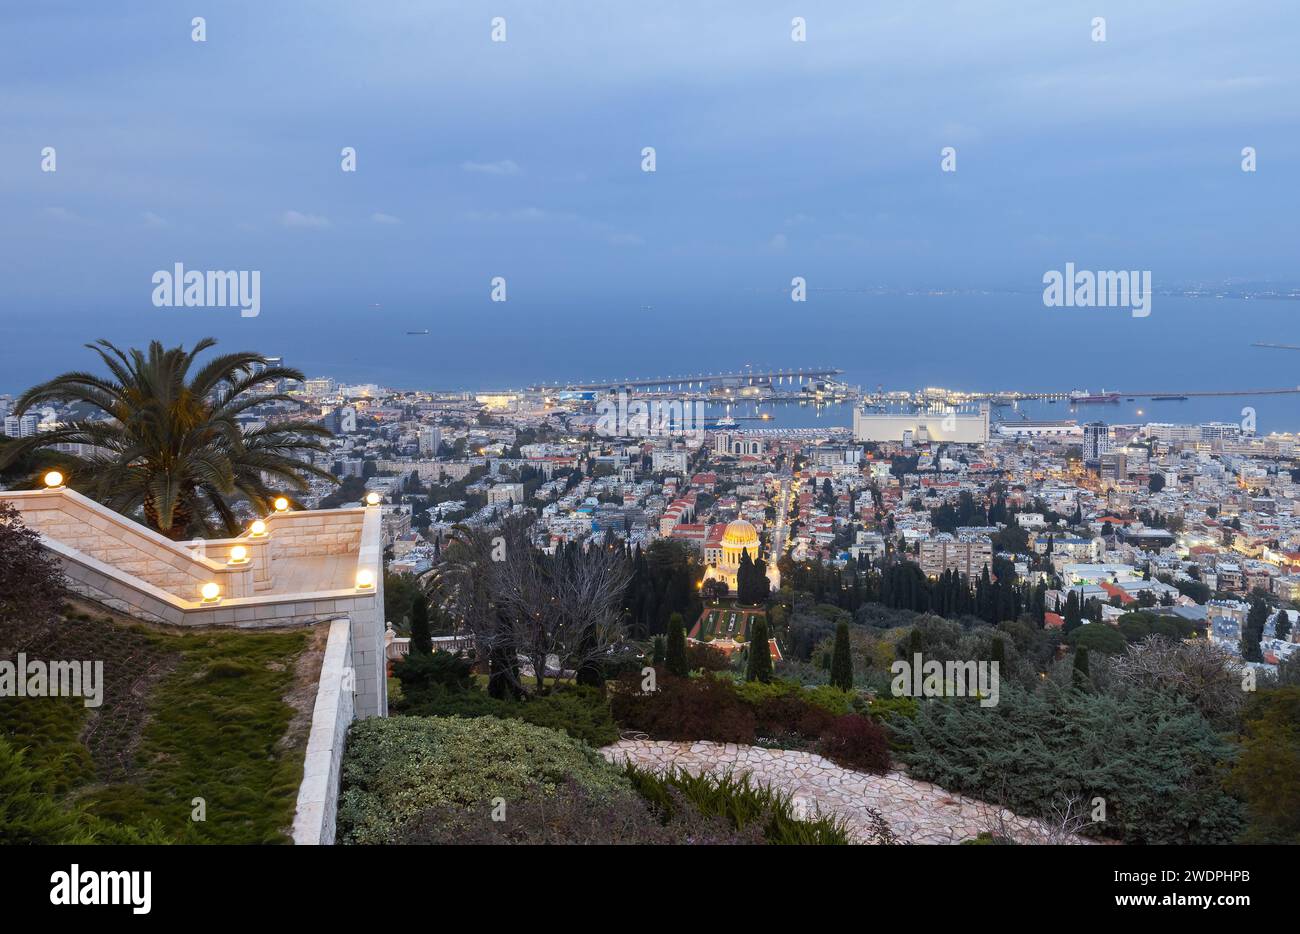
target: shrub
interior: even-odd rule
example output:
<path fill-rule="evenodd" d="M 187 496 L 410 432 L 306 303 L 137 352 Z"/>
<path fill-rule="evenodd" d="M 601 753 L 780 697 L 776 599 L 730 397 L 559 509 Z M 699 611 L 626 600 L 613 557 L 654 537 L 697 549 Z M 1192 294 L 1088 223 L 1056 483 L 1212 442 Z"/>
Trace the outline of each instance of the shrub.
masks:
<path fill-rule="evenodd" d="M 1261 692 L 1251 699 L 1245 715 L 1246 724 L 1241 753 L 1229 777 L 1229 786 L 1245 798 L 1251 821 L 1242 842 L 1300 844 L 1300 687 L 1288 687 Z"/>
<path fill-rule="evenodd" d="M 792 795 L 752 783 L 748 774 L 740 776 L 702 774 L 697 777 L 679 769 L 657 774 L 628 764 L 623 774 L 657 812 L 672 821 L 687 805 L 706 817 L 724 819 L 732 827 L 741 832 L 761 828 L 762 839 L 771 844 L 838 845 L 848 843 L 847 828 L 840 819 L 832 816 L 819 816 L 806 820 L 798 820 Z"/>
<path fill-rule="evenodd" d="M 884 729 L 870 719 L 854 714 L 846 714 L 831 721 L 821 736 L 819 753 L 844 767 L 881 774 L 889 770 L 890 761 L 888 745 Z"/>
<path fill-rule="evenodd" d="M 413 695 L 405 694 L 394 706 L 395 711 L 405 716 L 453 716 L 466 718 L 491 717 L 520 720 L 564 732 L 595 747 L 606 745 L 618 740 L 618 730 L 605 699 L 597 689 L 586 687 L 560 687 L 550 694 L 521 701 L 498 700 L 478 690 L 462 691 L 435 686 Z"/>
<path fill-rule="evenodd" d="M 416 695 L 433 687 L 441 687 L 453 690 L 468 690 L 472 684 L 472 662 L 462 653 L 453 654 L 442 650 L 429 653 L 411 653 L 395 662 L 391 672 L 401 683 L 404 696 Z"/>
<path fill-rule="evenodd" d="M 338 839 L 346 843 L 385 843 L 397 841 L 409 823 L 426 810 L 443 806 L 480 807 L 497 796 L 516 801 L 539 789 L 546 795 L 569 780 L 599 798 L 628 789 L 628 782 L 590 747 L 561 733 L 517 720 L 486 717 L 469 720 L 457 718 L 398 717 L 365 719 L 352 724 L 342 767 L 342 786 L 338 810 Z"/>
<path fill-rule="evenodd" d="M 708 672 L 719 672 L 729 670 L 731 662 L 727 654 L 720 650 L 701 643 L 693 643 L 688 646 L 686 655 L 688 668 L 693 671 L 700 670 Z"/>
<path fill-rule="evenodd" d="M 1190 702 L 1163 692 L 1136 689 L 1122 696 L 1049 688 L 1035 694 L 1004 684 L 996 708 L 950 699 L 921 702 L 914 720 L 898 718 L 891 721 L 913 748 L 904 757 L 912 777 L 1007 806 L 1021 814 L 1046 816 L 1070 794 L 1088 801 L 1098 795 L 1107 801 L 1107 823 L 1084 832 L 1101 832 L 1135 844 L 1208 844 L 1232 842 L 1242 827 L 1242 804 L 1222 790 L 1223 771 L 1234 753 Z"/>
<path fill-rule="evenodd" d="M 618 723 L 661 739 L 682 740 L 710 740 L 718 742 L 750 743 L 755 736 L 755 716 L 750 707 L 741 700 L 728 682 L 708 677 L 689 679 L 664 675 L 658 679 L 658 691 L 641 694 L 639 680 L 631 678 L 619 682 L 619 689 L 610 696 L 612 716 Z"/>
<path fill-rule="evenodd" d="M 559 730 L 594 747 L 599 747 L 615 742 L 620 734 L 611 714 L 609 706 L 599 690 L 588 687 L 565 687 L 545 696 L 514 704 L 511 715 L 536 725 Z"/>
<path fill-rule="evenodd" d="M 465 808 L 448 806 L 433 807 L 417 815 L 398 835 L 399 843 L 436 845 L 533 844 L 639 845 L 667 845 L 764 844 L 760 828 L 751 826 L 739 831 L 722 817 L 707 817 L 677 794 L 680 804 L 668 819 L 662 819 L 639 794 L 628 790 L 599 797 L 575 782 L 566 781 L 552 792 L 535 786 L 527 789 L 520 799 L 508 802 L 501 820 L 494 820 L 492 805 Z"/>

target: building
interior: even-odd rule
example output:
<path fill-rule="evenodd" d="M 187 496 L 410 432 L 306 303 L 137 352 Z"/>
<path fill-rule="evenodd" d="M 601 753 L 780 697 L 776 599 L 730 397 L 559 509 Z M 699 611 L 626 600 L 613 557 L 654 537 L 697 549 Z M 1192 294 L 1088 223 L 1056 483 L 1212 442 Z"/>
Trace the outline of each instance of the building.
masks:
<path fill-rule="evenodd" d="M 523 504 L 525 496 L 523 483 L 501 483 L 487 489 L 487 504 L 490 506 Z"/>
<path fill-rule="evenodd" d="M 1085 424 L 1083 428 L 1083 457 L 1085 462 L 1099 463 L 1103 454 L 1110 452 L 1112 444 L 1110 436 L 1109 428 L 1105 423 L 1097 421 Z"/>
<path fill-rule="evenodd" d="M 737 575 L 743 554 L 748 553 L 750 560 L 756 562 L 760 559 L 760 540 L 757 528 L 747 520 L 737 519 L 727 524 L 719 546 L 721 555 L 716 565 L 706 569 L 705 580 L 719 580 L 725 582 L 731 592 L 737 591 Z M 780 574 L 775 561 L 768 562 L 766 575 L 774 592 L 780 588 Z"/>
<path fill-rule="evenodd" d="M 715 435 L 714 440 L 714 452 L 719 455 L 739 457 L 744 456 L 762 457 L 765 453 L 765 443 L 761 438 L 739 435 L 727 432 L 722 432 Z"/>
<path fill-rule="evenodd" d="M 980 406 L 978 413 L 962 412 L 955 410 L 914 413 L 878 413 L 856 408 L 853 414 L 853 436 L 855 441 L 862 442 L 928 443 L 933 442 L 980 444 L 987 443 L 990 435 L 989 420 L 989 407 L 986 402 Z"/>
<path fill-rule="evenodd" d="M 1073 441 L 1083 437 L 1084 431 L 1074 420 L 1047 421 L 1041 420 L 1006 421 L 998 425 L 997 434 L 1001 437 L 1029 440 L 1048 440 Z"/>
<path fill-rule="evenodd" d="M 423 458 L 436 457 L 441 443 L 441 429 L 436 426 L 430 426 L 424 425 L 419 428 L 418 433 L 419 456 Z"/>
<path fill-rule="evenodd" d="M 36 435 L 39 422 L 38 416 L 34 414 L 26 414 L 21 416 L 7 415 L 4 420 L 4 434 L 9 437 L 20 438 Z"/>
<path fill-rule="evenodd" d="M 947 533 L 942 533 L 920 542 L 920 567 L 928 577 L 937 577 L 946 571 L 955 571 L 973 579 L 980 576 L 985 566 L 991 566 L 992 556 L 991 540 L 983 536 L 957 537 Z"/>

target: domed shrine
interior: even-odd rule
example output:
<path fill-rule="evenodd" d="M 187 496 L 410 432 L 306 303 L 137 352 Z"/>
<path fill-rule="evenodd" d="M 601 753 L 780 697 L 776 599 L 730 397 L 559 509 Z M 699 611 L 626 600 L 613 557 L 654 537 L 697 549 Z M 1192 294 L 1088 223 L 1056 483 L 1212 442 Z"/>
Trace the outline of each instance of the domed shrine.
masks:
<path fill-rule="evenodd" d="M 720 555 L 716 565 L 706 569 L 704 580 L 717 580 L 725 582 L 731 592 L 737 591 L 737 575 L 743 554 L 748 553 L 750 560 L 755 562 L 759 561 L 761 544 L 758 529 L 750 522 L 744 519 L 736 519 L 726 525 L 720 544 Z M 766 574 L 773 591 L 779 590 L 780 576 L 775 561 L 769 561 Z"/>

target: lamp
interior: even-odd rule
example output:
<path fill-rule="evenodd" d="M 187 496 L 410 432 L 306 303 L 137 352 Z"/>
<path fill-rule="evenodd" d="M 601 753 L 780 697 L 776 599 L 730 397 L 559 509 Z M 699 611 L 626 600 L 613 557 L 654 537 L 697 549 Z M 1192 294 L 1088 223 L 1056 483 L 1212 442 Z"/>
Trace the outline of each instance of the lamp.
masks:
<path fill-rule="evenodd" d="M 250 528 L 250 537 L 258 538 L 267 536 L 267 523 L 263 520 L 259 519 L 252 522 Z"/>
<path fill-rule="evenodd" d="M 243 564 L 248 562 L 248 550 L 246 546 L 242 545 L 234 545 L 231 549 L 228 561 L 228 564 L 233 565 Z"/>
<path fill-rule="evenodd" d="M 357 573 L 356 582 L 357 589 L 362 590 L 366 590 L 373 589 L 375 581 L 373 572 L 368 569 L 362 569 Z"/>
<path fill-rule="evenodd" d="M 200 589 L 200 593 L 202 598 L 202 602 L 206 604 L 212 604 L 218 602 L 220 598 L 220 586 L 215 582 L 207 582 Z"/>
<path fill-rule="evenodd" d="M 283 512 L 288 510 L 290 505 L 288 499 L 284 497 L 278 497 L 274 502 L 274 507 L 277 512 Z"/>
<path fill-rule="evenodd" d="M 47 488 L 54 489 L 63 486 L 65 479 L 64 475 L 59 470 L 51 470 L 44 475 L 43 480 Z"/>
<path fill-rule="evenodd" d="M 380 504 L 382 498 L 378 492 L 371 491 L 366 496 L 366 503 L 370 506 L 376 506 Z"/>

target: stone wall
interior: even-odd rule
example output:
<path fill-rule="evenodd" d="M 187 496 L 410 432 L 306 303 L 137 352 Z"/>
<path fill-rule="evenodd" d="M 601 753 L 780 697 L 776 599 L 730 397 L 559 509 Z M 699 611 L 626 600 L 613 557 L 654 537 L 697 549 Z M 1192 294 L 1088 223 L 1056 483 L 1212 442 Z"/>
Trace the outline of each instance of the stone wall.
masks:
<path fill-rule="evenodd" d="M 331 621 L 320 675 L 304 761 L 304 774 L 299 790 L 292 833 L 295 845 L 329 845 L 334 843 L 341 767 L 348 727 L 354 717 L 352 658 L 352 629 L 349 619 Z"/>
<path fill-rule="evenodd" d="M 366 509 L 357 509 L 276 513 L 267 520 L 272 543 L 271 554 L 272 560 L 283 557 L 349 554 L 359 550 Z"/>
<path fill-rule="evenodd" d="M 694 775 L 713 773 L 749 774 L 752 781 L 789 793 L 808 814 L 836 815 L 845 821 L 854 842 L 870 842 L 871 810 L 879 812 L 902 842 L 921 844 L 956 844 L 985 832 L 1008 834 L 1023 843 L 1083 843 L 1083 839 L 1056 833 L 1039 821 L 1023 818 L 992 804 L 949 792 L 933 784 L 914 780 L 898 770 L 879 775 L 848 770 L 814 753 L 708 742 L 678 742 L 626 739 L 600 750 L 607 760 L 620 764 L 627 761 L 658 773 L 675 767 Z"/>

